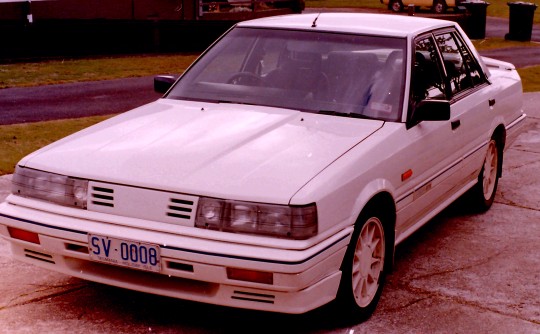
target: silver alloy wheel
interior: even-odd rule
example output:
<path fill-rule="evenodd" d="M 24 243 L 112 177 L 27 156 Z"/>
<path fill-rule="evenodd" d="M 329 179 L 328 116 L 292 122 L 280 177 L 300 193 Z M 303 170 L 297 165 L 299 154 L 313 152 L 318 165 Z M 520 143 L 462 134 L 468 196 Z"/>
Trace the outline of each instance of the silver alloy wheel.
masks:
<path fill-rule="evenodd" d="M 489 200 L 492 196 L 495 189 L 497 179 L 498 159 L 498 153 L 497 148 L 496 141 L 492 139 L 489 143 L 487 153 L 484 161 L 483 172 L 483 176 L 482 183 L 484 199 Z"/>
<path fill-rule="evenodd" d="M 361 307 L 366 307 L 372 302 L 376 295 L 380 284 L 379 278 L 384 267 L 385 253 L 385 242 L 384 229 L 381 221 L 376 217 L 370 217 L 363 226 L 359 235 L 354 253 L 352 273 L 352 286 L 353 292 L 357 305 Z"/>

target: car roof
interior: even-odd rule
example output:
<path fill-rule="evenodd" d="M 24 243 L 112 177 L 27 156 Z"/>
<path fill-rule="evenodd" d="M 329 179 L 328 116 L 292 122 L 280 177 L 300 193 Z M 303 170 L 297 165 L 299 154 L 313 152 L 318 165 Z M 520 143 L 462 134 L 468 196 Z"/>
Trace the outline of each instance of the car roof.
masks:
<path fill-rule="evenodd" d="M 238 23 L 239 27 L 258 27 L 308 30 L 315 29 L 322 31 L 353 33 L 359 33 L 373 35 L 400 37 L 414 36 L 423 32 L 439 28 L 456 26 L 454 22 L 442 20 L 400 15 L 384 14 L 356 13 L 314 13 L 310 14 L 295 14 L 262 18 Z M 316 19 L 315 27 L 312 26 Z"/>

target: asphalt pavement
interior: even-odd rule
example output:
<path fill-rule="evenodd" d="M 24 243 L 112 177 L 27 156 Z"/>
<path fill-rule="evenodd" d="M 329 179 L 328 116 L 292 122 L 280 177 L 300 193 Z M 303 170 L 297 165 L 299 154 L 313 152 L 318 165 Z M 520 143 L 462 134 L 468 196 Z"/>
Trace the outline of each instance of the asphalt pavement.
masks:
<path fill-rule="evenodd" d="M 0 125 L 43 121 L 47 120 L 62 119 L 121 113 L 160 98 L 161 94 L 155 93 L 153 89 L 153 76 L 144 77 L 63 84 L 16 88 L 0 89 Z"/>

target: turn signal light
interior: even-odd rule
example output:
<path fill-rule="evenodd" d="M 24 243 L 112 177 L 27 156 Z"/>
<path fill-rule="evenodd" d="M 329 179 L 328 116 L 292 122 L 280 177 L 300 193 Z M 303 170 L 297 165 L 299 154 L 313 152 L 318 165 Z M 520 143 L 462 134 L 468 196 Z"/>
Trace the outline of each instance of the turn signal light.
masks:
<path fill-rule="evenodd" d="M 227 268 L 227 276 L 229 279 L 259 283 L 266 284 L 273 284 L 273 273 L 269 272 L 265 272 L 259 271 L 249 270 L 233 268 Z"/>
<path fill-rule="evenodd" d="M 12 227 L 8 227 L 8 231 L 10 235 L 12 238 L 21 240 L 26 241 L 31 243 L 40 244 L 39 235 L 36 233 L 16 228 Z"/>

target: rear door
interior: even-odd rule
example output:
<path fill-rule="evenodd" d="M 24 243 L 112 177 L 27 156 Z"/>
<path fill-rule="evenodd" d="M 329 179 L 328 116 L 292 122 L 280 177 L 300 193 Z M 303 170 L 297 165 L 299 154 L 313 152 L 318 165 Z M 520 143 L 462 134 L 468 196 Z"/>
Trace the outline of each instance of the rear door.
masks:
<path fill-rule="evenodd" d="M 487 143 L 491 136 L 491 122 L 494 117 L 494 109 L 496 101 L 496 95 L 495 88 L 489 84 L 479 64 L 462 39 L 459 33 L 454 29 L 447 29 L 435 33 L 435 38 L 444 64 L 447 86 L 450 90 L 452 114 L 452 125 L 455 145 L 463 152 L 463 158 L 464 162 L 460 178 L 464 178 L 468 181 L 475 180 L 486 153 Z"/>

